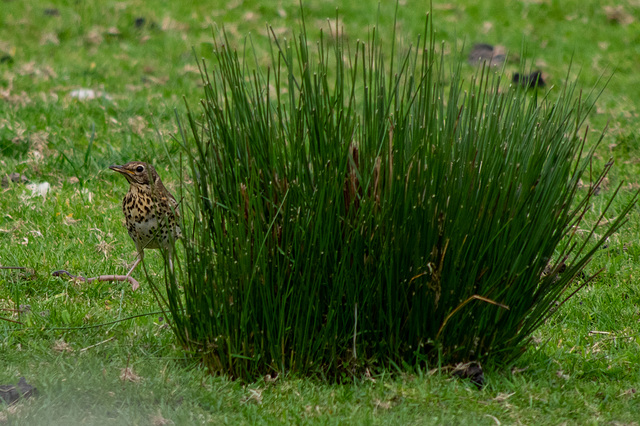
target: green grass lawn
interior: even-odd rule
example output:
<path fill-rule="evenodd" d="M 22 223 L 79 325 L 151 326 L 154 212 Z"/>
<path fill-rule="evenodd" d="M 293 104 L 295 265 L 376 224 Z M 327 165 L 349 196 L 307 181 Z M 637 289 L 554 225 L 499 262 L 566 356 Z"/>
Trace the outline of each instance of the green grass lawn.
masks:
<path fill-rule="evenodd" d="M 134 272 L 142 286 L 135 294 L 128 283 L 79 283 L 50 276 L 53 270 L 64 269 L 87 276 L 124 273 L 137 254 L 125 230 L 120 205 L 128 184 L 106 167 L 132 160 L 153 161 L 169 190 L 177 189 L 177 155 L 175 110 L 184 115 L 183 94 L 193 107 L 201 95 L 201 82 L 193 52 L 208 58 L 213 47 L 211 29 L 224 26 L 231 41 L 241 53 L 249 33 L 261 64 L 268 53 L 267 22 L 278 36 L 290 38 L 300 25 L 297 2 L 215 1 L 194 5 L 183 2 L 137 1 L 36 1 L 0 0 L 0 176 L 15 172 L 24 174 L 32 184 L 50 183 L 45 197 L 34 194 L 30 186 L 14 183 L 0 189 L 0 265 L 28 267 L 22 271 L 0 269 L 0 316 L 23 324 L 0 320 L 0 384 L 16 384 L 21 375 L 40 390 L 37 397 L 0 410 L 0 424 L 151 424 L 320 422 L 324 423 L 529 424 L 637 424 L 640 414 L 640 334 L 638 330 L 640 319 L 640 216 L 635 208 L 628 223 L 586 269 L 592 273 L 602 269 L 601 274 L 566 304 L 536 333 L 535 343 L 511 371 L 486 367 L 487 386 L 481 390 L 436 370 L 394 372 L 353 379 L 339 386 L 297 377 L 268 378 L 251 384 L 210 376 L 181 351 L 161 314 L 141 268 Z M 640 15 L 634 2 L 565 1 L 477 2 L 434 3 L 434 24 L 447 53 L 480 42 L 504 46 L 511 54 L 505 70 L 510 77 L 521 57 L 543 72 L 548 87 L 561 86 L 569 72 L 588 92 L 601 76 L 612 77 L 588 120 L 592 143 L 607 125 L 609 129 L 596 154 L 595 169 L 613 157 L 616 165 L 593 206 L 589 220 L 595 220 L 618 183 L 625 183 L 608 219 L 612 219 L 640 185 L 640 149 L 638 111 L 640 104 Z M 366 39 L 377 21 L 384 41 L 391 39 L 395 4 L 368 0 L 356 2 L 332 1 L 304 4 L 308 37 L 317 39 L 321 27 L 326 31 L 339 8 L 340 22 L 349 40 Z M 403 0 L 397 9 L 398 48 L 411 44 L 423 30 L 426 2 Z M 163 279 L 161 254 L 148 250 L 145 263 L 151 278 Z M 80 100 L 73 93 L 80 89 L 91 89 L 97 98 Z M 470 76 L 475 68 L 463 66 Z"/>

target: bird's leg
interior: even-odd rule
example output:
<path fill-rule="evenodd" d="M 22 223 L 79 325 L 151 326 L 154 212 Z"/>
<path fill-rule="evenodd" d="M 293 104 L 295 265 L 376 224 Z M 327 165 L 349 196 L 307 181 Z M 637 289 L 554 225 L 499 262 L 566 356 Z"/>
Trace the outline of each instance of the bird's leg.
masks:
<path fill-rule="evenodd" d="M 171 274 L 174 274 L 173 262 L 172 260 L 173 248 L 172 244 L 171 243 L 168 247 L 167 254 L 167 259 L 168 261 Z"/>
<path fill-rule="evenodd" d="M 141 261 L 140 257 L 138 257 L 126 275 L 126 276 L 130 276 L 133 271 L 137 266 L 140 262 Z"/>
<path fill-rule="evenodd" d="M 144 249 L 143 249 L 138 252 L 138 257 L 129 270 L 125 276 L 127 279 L 131 284 L 131 290 L 136 291 L 140 285 L 135 279 L 131 277 L 131 274 L 136 267 L 141 262 L 144 257 Z"/>
<path fill-rule="evenodd" d="M 134 279 L 130 276 L 133 271 L 143 259 L 144 255 L 144 251 L 142 250 L 138 252 L 138 256 L 136 260 L 126 275 L 127 279 L 132 283 L 132 290 L 135 291 L 139 287 L 139 283 Z"/>

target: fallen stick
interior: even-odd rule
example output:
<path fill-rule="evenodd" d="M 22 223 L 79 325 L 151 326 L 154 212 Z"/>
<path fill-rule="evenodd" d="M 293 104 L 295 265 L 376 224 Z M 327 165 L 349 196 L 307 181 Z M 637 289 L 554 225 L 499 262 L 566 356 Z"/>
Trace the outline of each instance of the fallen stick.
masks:
<path fill-rule="evenodd" d="M 0 321 L 1 320 L 5 321 L 22 325 L 24 325 L 24 323 L 20 322 L 21 321 L 13 320 L 8 318 L 2 317 L 0 317 Z"/>

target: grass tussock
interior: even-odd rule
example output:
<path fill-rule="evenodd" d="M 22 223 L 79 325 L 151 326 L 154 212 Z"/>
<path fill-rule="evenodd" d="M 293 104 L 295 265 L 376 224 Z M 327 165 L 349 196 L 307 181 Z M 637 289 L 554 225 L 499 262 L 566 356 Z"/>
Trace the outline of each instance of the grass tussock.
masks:
<path fill-rule="evenodd" d="M 622 225 L 636 198 L 593 239 L 594 226 L 577 234 L 596 188 L 611 166 L 607 166 L 588 191 L 578 191 L 582 178 L 586 179 L 596 144 L 587 151 L 580 130 L 596 96 L 582 96 L 573 83 L 554 89 L 541 98 L 501 82 L 501 75 L 483 67 L 469 83 L 462 80 L 459 62 L 449 68 L 435 44 L 430 20 L 415 46 L 398 55 L 393 46 L 388 58 L 376 32 L 350 46 L 335 29 L 312 44 L 304 31 L 291 42 L 273 36 L 270 66 L 251 68 L 251 54 L 239 55 L 226 38 L 214 40 L 214 62 L 200 62 L 205 94 L 197 111 L 190 109 L 180 128 L 192 184 L 183 181 L 183 261 L 176 257 L 176 275 L 169 271 L 167 304 L 173 315 L 173 328 L 184 346 L 198 353 L 213 370 L 245 379 L 274 372 L 294 371 L 332 376 L 364 366 L 466 361 L 474 358 L 504 363 L 520 356 L 534 332 L 561 302 L 572 296 L 588 279 L 570 287 L 602 242 Z"/>

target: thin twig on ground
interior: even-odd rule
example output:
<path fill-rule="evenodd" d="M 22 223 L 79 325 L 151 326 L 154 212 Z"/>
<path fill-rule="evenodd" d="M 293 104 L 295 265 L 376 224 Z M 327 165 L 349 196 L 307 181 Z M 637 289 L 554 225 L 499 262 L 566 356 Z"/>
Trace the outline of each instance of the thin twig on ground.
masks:
<path fill-rule="evenodd" d="M 110 337 L 110 338 L 95 344 L 89 346 L 84 348 L 80 349 L 80 353 L 81 352 L 87 351 L 87 350 L 98 346 L 106 343 L 115 339 L 115 337 L 114 336 Z"/>

